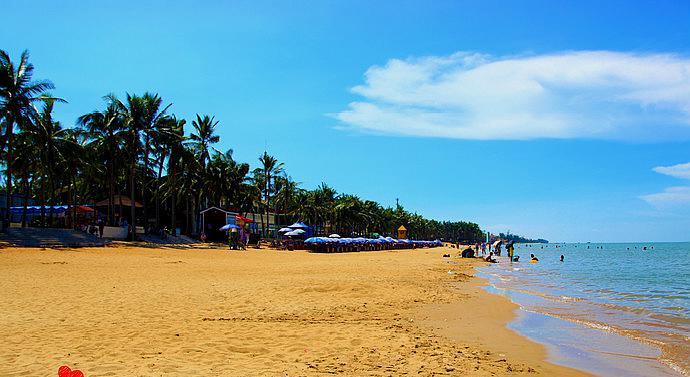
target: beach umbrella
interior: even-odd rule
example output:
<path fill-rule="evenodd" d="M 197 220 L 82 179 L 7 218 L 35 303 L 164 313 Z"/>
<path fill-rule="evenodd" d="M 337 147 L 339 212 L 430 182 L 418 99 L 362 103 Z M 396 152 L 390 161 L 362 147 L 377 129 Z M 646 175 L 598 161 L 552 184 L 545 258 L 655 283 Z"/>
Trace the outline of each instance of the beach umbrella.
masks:
<path fill-rule="evenodd" d="M 328 236 L 330 238 L 341 238 L 341 236 L 337 234 L 336 235 L 335 233 Z"/>
<path fill-rule="evenodd" d="M 291 231 L 284 234 L 284 236 L 301 236 L 304 232 Z"/>
<path fill-rule="evenodd" d="M 297 233 L 299 235 L 306 233 L 306 231 L 302 229 L 295 229 L 288 233 Z"/>
<path fill-rule="evenodd" d="M 297 222 L 289 226 L 288 227 L 288 228 L 293 229 L 304 229 L 309 228 L 309 226 L 302 222 Z"/>
<path fill-rule="evenodd" d="M 293 229 L 285 227 L 286 228 L 282 228 L 277 231 L 280 233 L 286 233 L 292 231 Z"/>
<path fill-rule="evenodd" d="M 240 229 L 240 227 L 234 224 L 227 224 L 222 227 L 218 229 L 221 231 L 226 231 L 232 229 Z"/>

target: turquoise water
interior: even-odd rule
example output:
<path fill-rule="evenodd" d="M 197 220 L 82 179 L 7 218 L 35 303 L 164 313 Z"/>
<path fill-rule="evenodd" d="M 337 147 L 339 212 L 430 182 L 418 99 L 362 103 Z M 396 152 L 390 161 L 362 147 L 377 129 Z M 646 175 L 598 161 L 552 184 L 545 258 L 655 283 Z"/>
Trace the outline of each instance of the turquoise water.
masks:
<path fill-rule="evenodd" d="M 507 296 L 522 307 L 518 317 L 509 327 L 549 347 L 551 361 L 585 370 L 604 376 L 667 376 L 690 375 L 690 243 L 618 243 L 614 244 L 517 244 L 515 254 L 520 256 L 521 262 L 511 264 L 507 258 L 499 258 L 500 263 L 481 268 L 481 275 L 490 281 L 489 290 Z M 529 263 L 531 253 L 539 258 L 539 263 Z M 560 254 L 565 256 L 565 262 L 559 262 Z"/>

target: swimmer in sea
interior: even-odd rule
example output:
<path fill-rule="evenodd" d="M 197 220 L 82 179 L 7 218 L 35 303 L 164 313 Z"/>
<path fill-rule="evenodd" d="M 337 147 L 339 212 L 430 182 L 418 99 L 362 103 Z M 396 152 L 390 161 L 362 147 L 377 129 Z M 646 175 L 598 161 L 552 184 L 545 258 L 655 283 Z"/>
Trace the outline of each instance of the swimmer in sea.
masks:
<path fill-rule="evenodd" d="M 537 257 L 533 254 L 531 254 L 531 261 L 537 262 L 539 261 Z"/>
<path fill-rule="evenodd" d="M 564 255 L 561 255 L 560 258 L 560 262 L 564 262 Z"/>

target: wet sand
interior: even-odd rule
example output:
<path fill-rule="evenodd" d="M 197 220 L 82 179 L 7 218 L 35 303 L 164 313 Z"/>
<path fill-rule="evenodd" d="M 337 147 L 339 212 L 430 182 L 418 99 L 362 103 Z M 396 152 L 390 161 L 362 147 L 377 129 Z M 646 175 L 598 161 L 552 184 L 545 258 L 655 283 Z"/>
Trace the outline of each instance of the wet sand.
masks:
<path fill-rule="evenodd" d="M 55 375 L 60 364 L 80 369 L 88 376 L 190 376 L 247 376 L 251 375 L 290 376 L 339 374 L 356 376 L 439 375 L 496 376 L 510 375 L 579 376 L 586 374 L 545 362 L 545 348 L 504 327 L 514 316 L 515 306 L 505 298 L 483 291 L 480 279 L 473 277 L 474 267 L 482 261 L 442 258 L 442 254 L 458 250 L 448 248 L 340 254 L 316 254 L 267 250 L 234 251 L 209 249 L 125 247 L 121 246 L 94 249 L 52 250 L 7 248 L 0 252 L 0 376 Z"/>

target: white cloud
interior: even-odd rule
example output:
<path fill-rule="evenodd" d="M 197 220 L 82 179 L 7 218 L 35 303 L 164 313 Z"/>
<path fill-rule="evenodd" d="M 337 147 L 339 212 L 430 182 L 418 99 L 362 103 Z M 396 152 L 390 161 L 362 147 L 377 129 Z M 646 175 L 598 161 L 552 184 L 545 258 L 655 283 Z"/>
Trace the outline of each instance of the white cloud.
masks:
<path fill-rule="evenodd" d="M 365 82 L 351 89 L 363 99 L 350 104 L 349 108 L 334 115 L 343 126 L 374 133 L 468 139 L 600 138 L 609 139 L 690 137 L 690 58 L 667 54 L 642 54 L 601 51 L 579 51 L 544 55 L 499 58 L 475 53 L 460 52 L 452 55 L 390 60 L 386 65 L 370 67 L 365 74 Z"/>
<path fill-rule="evenodd" d="M 690 204 L 690 186 L 677 186 L 666 188 L 663 192 L 645 195 L 642 195 L 640 198 L 657 207 L 664 206 L 674 206 L 680 204 Z M 662 166 L 654 167 L 652 170 L 658 173 L 682 179 L 690 180 L 690 163 L 684 163 L 670 166 Z"/>
<path fill-rule="evenodd" d="M 671 166 L 661 166 L 653 168 L 653 172 L 654 171 L 658 173 L 667 175 L 678 178 L 690 180 L 690 162 L 688 163 L 679 164 Z"/>
<path fill-rule="evenodd" d="M 645 195 L 641 196 L 642 199 L 655 206 L 663 206 L 683 204 L 690 204 L 690 187 L 686 186 L 680 186 L 678 187 L 672 187 L 666 188 L 663 192 Z"/>

